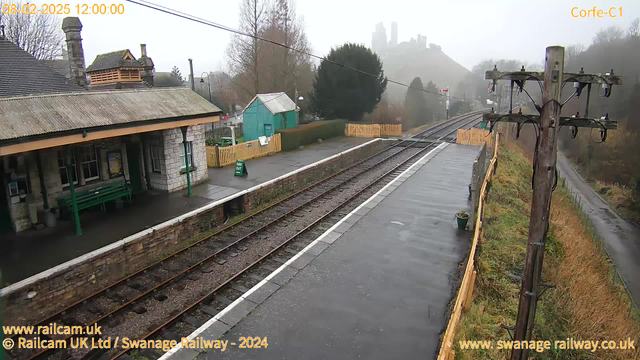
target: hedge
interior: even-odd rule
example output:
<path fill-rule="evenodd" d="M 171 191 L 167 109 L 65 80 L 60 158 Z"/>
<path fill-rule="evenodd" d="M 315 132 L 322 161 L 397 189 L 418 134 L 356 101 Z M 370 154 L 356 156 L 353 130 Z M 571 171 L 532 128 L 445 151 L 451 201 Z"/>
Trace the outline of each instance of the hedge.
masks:
<path fill-rule="evenodd" d="M 345 124 L 345 120 L 329 120 L 325 121 L 316 121 L 306 125 L 302 125 L 295 129 L 289 129 L 279 130 L 276 132 L 281 134 L 282 150 L 286 151 L 298 149 L 299 146 L 314 143 L 320 139 L 324 140 L 330 138 L 344 135 Z"/>

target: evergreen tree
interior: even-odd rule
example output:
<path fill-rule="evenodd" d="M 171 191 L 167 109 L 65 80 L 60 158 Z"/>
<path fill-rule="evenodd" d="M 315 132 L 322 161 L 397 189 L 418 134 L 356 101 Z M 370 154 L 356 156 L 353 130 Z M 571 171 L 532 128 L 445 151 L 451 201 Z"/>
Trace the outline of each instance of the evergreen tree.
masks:
<path fill-rule="evenodd" d="M 407 123 L 405 123 L 410 129 L 427 123 L 427 104 L 421 78 L 417 77 L 412 80 L 406 93 L 404 103 L 405 109 L 409 118 Z"/>
<path fill-rule="evenodd" d="M 177 66 L 174 66 L 171 71 L 171 75 L 179 82 L 182 83 L 183 81 L 183 79 L 180 71 Z"/>
<path fill-rule="evenodd" d="M 332 49 L 329 55 L 321 63 L 314 81 L 314 92 L 311 99 L 314 111 L 320 116 L 326 118 L 341 118 L 356 121 L 360 120 L 365 112 L 371 112 L 380 100 L 387 84 L 387 80 L 382 69 L 382 63 L 378 56 L 365 46 L 348 43 L 336 49 Z M 364 74 L 330 62 L 338 63 L 376 76 Z"/>

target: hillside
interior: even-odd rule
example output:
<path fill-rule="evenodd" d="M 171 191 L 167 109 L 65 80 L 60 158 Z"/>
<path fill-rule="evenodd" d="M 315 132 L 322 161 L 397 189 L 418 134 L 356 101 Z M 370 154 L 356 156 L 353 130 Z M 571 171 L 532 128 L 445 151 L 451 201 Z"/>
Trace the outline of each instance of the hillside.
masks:
<path fill-rule="evenodd" d="M 445 88 L 449 86 L 452 92 L 451 96 L 455 96 L 455 90 L 458 84 L 470 71 L 452 59 L 438 48 L 421 48 L 416 42 L 403 42 L 379 54 L 383 62 L 383 69 L 387 77 L 408 84 L 418 75 L 425 85 L 430 81 L 434 82 L 438 88 Z M 387 85 L 387 93 L 390 101 L 397 102 L 403 101 L 407 88 L 392 84 Z"/>

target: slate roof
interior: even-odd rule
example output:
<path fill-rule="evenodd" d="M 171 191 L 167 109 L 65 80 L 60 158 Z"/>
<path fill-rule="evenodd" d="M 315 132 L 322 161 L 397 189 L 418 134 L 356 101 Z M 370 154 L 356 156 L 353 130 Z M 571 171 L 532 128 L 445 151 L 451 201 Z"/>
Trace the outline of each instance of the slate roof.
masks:
<path fill-rule="evenodd" d="M 64 76 L 58 73 L 51 68 L 44 62 L 37 59 L 8 40 L 4 40 L 0 39 L 0 98 L 4 97 L 65 92 L 75 92 L 84 91 L 84 89 Z"/>
<path fill-rule="evenodd" d="M 275 93 L 271 93 L 261 94 L 256 95 L 252 101 L 250 101 L 245 110 L 258 98 L 273 115 L 284 112 L 292 111 L 296 110 L 296 106 L 293 100 L 288 97 L 285 92 L 279 92 Z"/>
<path fill-rule="evenodd" d="M 121 126 L 129 124 L 162 119 L 170 119 L 188 117 L 202 117 L 220 114 L 221 110 L 188 88 L 166 88 L 161 89 L 85 92 L 8 98 L 0 99 L 0 142 L 18 138 L 54 133 L 61 133 L 76 130 L 98 128 L 108 126 Z"/>
<path fill-rule="evenodd" d="M 68 60 L 62 59 L 55 59 L 53 60 L 42 60 L 44 63 L 57 73 L 62 75 L 69 79 L 71 78 L 70 69 L 70 64 Z"/>
<path fill-rule="evenodd" d="M 99 54 L 90 66 L 85 71 L 90 72 L 104 70 L 114 69 L 122 67 L 142 68 L 144 67 L 143 63 L 142 63 L 137 60 L 127 60 L 123 59 L 125 55 L 131 52 L 127 49 L 124 50 L 121 50 L 103 54 Z"/>

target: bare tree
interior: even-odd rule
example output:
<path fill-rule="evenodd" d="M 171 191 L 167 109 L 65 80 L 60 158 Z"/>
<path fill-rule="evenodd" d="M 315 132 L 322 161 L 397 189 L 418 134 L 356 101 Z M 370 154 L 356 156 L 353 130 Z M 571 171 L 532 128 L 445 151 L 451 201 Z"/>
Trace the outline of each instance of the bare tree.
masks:
<path fill-rule="evenodd" d="M 566 62 L 567 64 L 571 64 L 576 59 L 578 55 L 579 55 L 586 50 L 585 49 L 584 45 L 580 44 L 575 44 L 568 46 L 565 51 Z"/>
<path fill-rule="evenodd" d="M 640 37 L 640 18 L 635 18 L 631 23 L 627 30 L 627 36 L 631 38 L 636 38 Z"/>
<path fill-rule="evenodd" d="M 603 29 L 597 32 L 593 40 L 593 44 L 600 44 L 607 43 L 623 38 L 623 31 L 616 26 L 612 26 L 605 29 Z"/>
<path fill-rule="evenodd" d="M 304 19 L 298 17 L 295 10 L 295 2 L 291 0 L 275 0 L 270 9 L 268 23 L 264 30 L 263 37 L 285 45 L 284 47 L 268 43 L 264 45 L 264 52 L 269 55 L 266 62 L 266 68 L 264 69 L 271 81 L 271 91 L 285 91 L 290 97 L 294 97 L 296 88 L 306 91 L 310 89 L 312 83 L 307 83 L 304 79 L 313 77 L 307 76 L 311 69 L 309 56 L 304 53 L 310 53 L 310 47 L 304 29 Z"/>
<path fill-rule="evenodd" d="M 260 78 L 259 67 L 261 59 L 261 55 L 260 50 L 262 46 L 261 42 L 257 39 L 260 35 L 264 27 L 266 15 L 265 6 L 262 0 L 243 0 L 240 9 L 240 23 L 239 30 L 252 36 L 234 35 L 227 49 L 228 64 L 231 72 L 239 81 L 235 83 L 240 87 L 247 96 L 251 97 L 260 91 Z"/>
<path fill-rule="evenodd" d="M 39 14 L 32 14 L 16 12 L 12 14 L 11 10 L 15 4 L 15 9 L 21 9 L 28 4 L 21 1 L 15 2 L 7 2 L 0 0 L 0 9 L 8 9 L 8 15 L 4 11 L 0 11 L 0 25 L 4 25 L 6 38 L 38 59 L 53 59 L 61 55 L 62 47 L 64 43 L 64 35 L 61 30 L 59 18 L 54 15 L 38 13 Z"/>

